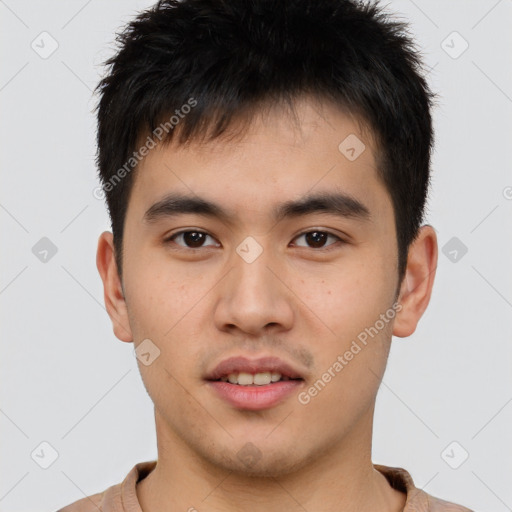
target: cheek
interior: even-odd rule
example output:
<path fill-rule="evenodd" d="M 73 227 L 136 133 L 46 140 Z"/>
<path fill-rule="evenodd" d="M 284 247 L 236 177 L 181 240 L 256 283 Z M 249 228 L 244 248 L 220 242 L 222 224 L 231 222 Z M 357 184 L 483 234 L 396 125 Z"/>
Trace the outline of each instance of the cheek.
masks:
<path fill-rule="evenodd" d="M 377 256 L 376 251 L 367 251 L 373 253 L 373 257 L 354 259 L 349 265 L 346 261 L 327 267 L 323 276 L 303 275 L 297 282 L 297 295 L 302 298 L 308 310 L 315 312 L 314 317 L 308 314 L 321 330 L 306 327 L 304 331 L 315 335 L 315 340 L 310 345 L 315 354 L 316 370 L 311 399 L 311 403 L 307 406 L 322 412 L 338 422 L 351 421 L 350 417 L 343 419 L 348 411 L 353 411 L 355 416 L 367 409 L 377 390 L 380 376 L 385 368 L 391 336 L 392 315 L 385 321 L 381 321 L 381 315 L 386 313 L 392 305 L 393 282 L 385 272 L 384 258 Z M 387 261 L 385 265 L 392 266 L 392 262 Z"/>
<path fill-rule="evenodd" d="M 363 329 L 340 325 L 338 333 L 343 333 L 334 343 L 328 343 L 327 339 L 317 347 L 315 356 L 316 370 L 314 377 L 300 398 L 301 408 L 308 417 L 320 418 L 321 427 L 325 435 L 338 437 L 343 433 L 353 430 L 358 421 L 366 414 L 374 402 L 381 379 L 384 372 L 389 351 L 390 330 L 388 324 L 376 334 L 370 335 Z M 364 343 L 356 336 L 362 332 L 367 337 Z M 358 321 L 363 325 L 363 314 Z"/>
<path fill-rule="evenodd" d="M 126 267 L 126 277 L 125 287 L 130 316 L 136 326 L 137 338 L 144 337 L 166 338 L 179 328 L 181 323 L 196 313 L 196 306 L 206 294 L 210 286 L 201 272 L 189 272 L 165 262 L 153 261 L 148 264 L 142 264 L 142 260 L 136 264 Z"/>
<path fill-rule="evenodd" d="M 139 368 L 147 388 L 152 389 L 151 395 L 160 394 L 162 382 L 168 387 L 179 390 L 179 386 L 170 375 L 173 375 L 179 383 L 191 378 L 190 369 L 199 358 L 201 348 L 200 344 L 204 339 L 204 319 L 201 315 L 205 297 L 213 284 L 200 272 L 190 273 L 169 265 L 139 264 L 126 269 L 126 275 L 131 277 L 125 283 L 130 322 L 134 334 L 135 348 L 145 339 L 150 339 L 160 351 L 157 359 L 147 367 L 139 361 Z"/>
<path fill-rule="evenodd" d="M 157 407 L 165 409 L 165 404 L 172 404 L 177 407 L 191 407 L 193 404 L 187 404 L 187 394 L 183 392 L 183 386 L 187 386 L 191 376 L 190 369 L 198 359 L 199 348 L 197 344 L 201 337 L 201 325 L 197 317 L 199 310 L 197 306 L 202 296 L 200 286 L 195 286 L 189 281 L 162 273 L 153 268 L 153 272 L 132 268 L 130 276 L 135 276 L 127 285 L 127 294 L 130 298 L 129 305 L 130 321 L 134 335 L 135 349 L 147 338 L 156 346 L 158 355 L 151 363 L 146 365 L 141 358 L 137 362 L 142 379 L 148 393 Z"/>
<path fill-rule="evenodd" d="M 319 321 L 325 326 L 326 335 L 322 338 L 329 342 L 341 342 L 357 335 L 361 330 L 374 324 L 381 314 L 391 305 L 392 293 L 392 284 L 381 258 L 373 252 L 373 257 L 366 257 L 362 254 L 327 265 L 313 269 L 304 267 L 290 280 L 295 283 L 293 290 L 303 303 L 308 318 L 313 312 Z M 392 266 L 388 261 L 387 265 Z"/>

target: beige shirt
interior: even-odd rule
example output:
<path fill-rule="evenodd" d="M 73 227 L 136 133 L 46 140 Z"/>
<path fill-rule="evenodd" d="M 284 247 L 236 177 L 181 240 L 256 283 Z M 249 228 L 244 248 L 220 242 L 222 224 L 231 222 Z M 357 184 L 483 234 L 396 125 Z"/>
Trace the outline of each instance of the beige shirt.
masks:
<path fill-rule="evenodd" d="M 104 491 L 79 500 L 57 511 L 58 512 L 105 512 L 142 512 L 136 493 L 136 483 L 146 477 L 156 466 L 156 461 L 148 461 L 136 464 L 130 471 L 122 483 L 110 487 Z M 422 490 L 415 487 L 411 476 L 405 469 L 374 464 L 374 467 L 386 477 L 392 487 L 405 493 L 407 497 L 403 512 L 474 512 L 467 508 L 433 497 Z"/>

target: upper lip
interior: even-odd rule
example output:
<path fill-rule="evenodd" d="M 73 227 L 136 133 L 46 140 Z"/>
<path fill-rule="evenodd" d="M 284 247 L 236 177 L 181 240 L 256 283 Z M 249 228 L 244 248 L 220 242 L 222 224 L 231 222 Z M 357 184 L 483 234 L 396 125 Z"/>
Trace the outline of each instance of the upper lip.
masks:
<path fill-rule="evenodd" d="M 235 373 L 244 372 L 253 374 L 267 372 L 276 372 L 291 379 L 303 378 L 299 371 L 295 369 L 292 365 L 276 357 L 263 357 L 256 359 L 249 359 L 243 356 L 238 356 L 226 359 L 219 363 L 206 377 L 207 380 L 218 380 L 225 376 L 227 376 L 231 373 Z"/>

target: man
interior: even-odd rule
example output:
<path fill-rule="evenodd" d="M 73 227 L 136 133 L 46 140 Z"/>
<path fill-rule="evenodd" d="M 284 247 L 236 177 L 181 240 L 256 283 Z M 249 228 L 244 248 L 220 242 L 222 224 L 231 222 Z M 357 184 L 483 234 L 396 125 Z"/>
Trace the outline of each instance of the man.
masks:
<path fill-rule="evenodd" d="M 428 190 L 433 136 L 430 110 L 434 96 L 419 71 L 421 63 L 403 24 L 390 20 L 377 5 L 338 0 L 165 0 L 138 16 L 120 36 L 118 53 L 108 61 L 109 71 L 98 87 L 98 164 L 114 232 L 101 233 L 96 261 L 104 286 L 105 302 L 117 339 L 134 343 L 144 384 L 154 404 L 159 460 L 136 464 L 122 483 L 63 508 L 61 512 L 90 511 L 162 512 L 187 511 L 292 511 L 359 512 L 466 511 L 470 509 L 431 496 L 417 488 L 406 470 L 371 463 L 372 428 L 376 395 L 385 370 L 392 336 L 407 337 L 414 331 L 429 302 L 437 263 L 437 240 L 432 226 L 421 225 Z"/>

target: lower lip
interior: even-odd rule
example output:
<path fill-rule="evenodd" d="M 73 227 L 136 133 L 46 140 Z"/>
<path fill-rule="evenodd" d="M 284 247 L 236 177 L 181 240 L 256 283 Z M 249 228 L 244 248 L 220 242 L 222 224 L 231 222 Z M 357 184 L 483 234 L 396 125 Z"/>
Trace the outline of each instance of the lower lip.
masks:
<path fill-rule="evenodd" d="M 304 380 L 290 380 L 286 381 L 281 381 L 271 384 L 258 386 L 254 385 L 248 386 L 244 386 L 222 381 L 209 381 L 210 385 L 215 391 L 222 398 L 234 407 L 247 410 L 260 410 L 270 408 L 278 404 L 295 392 L 303 385 Z"/>

